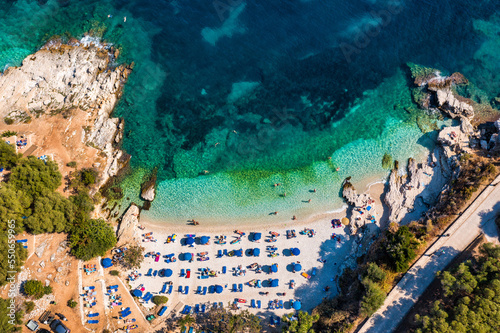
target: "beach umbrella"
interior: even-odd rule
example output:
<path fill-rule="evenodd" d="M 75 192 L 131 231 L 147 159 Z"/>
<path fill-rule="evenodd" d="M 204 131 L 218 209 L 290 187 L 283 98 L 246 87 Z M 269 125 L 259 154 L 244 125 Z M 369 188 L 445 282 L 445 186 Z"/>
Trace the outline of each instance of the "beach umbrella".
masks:
<path fill-rule="evenodd" d="M 299 271 L 303 268 L 302 267 L 300 264 L 296 263 L 294 265 L 294 269 L 295 271 Z"/>
<path fill-rule="evenodd" d="M 279 279 L 273 279 L 271 282 L 271 287 L 278 287 L 279 285 Z"/>
<path fill-rule="evenodd" d="M 108 268 L 112 266 L 113 266 L 112 260 L 109 258 L 105 258 L 103 259 L 102 259 L 101 263 L 104 268 Z"/>
<path fill-rule="evenodd" d="M 341 224 L 347 225 L 345 226 L 349 225 L 350 222 L 348 218 L 347 217 L 343 217 L 345 218 L 342 218 L 341 222 L 343 223 Z"/>
<path fill-rule="evenodd" d="M 223 289 L 224 288 L 220 285 L 216 285 L 215 288 L 216 293 L 218 293 L 218 294 L 222 293 Z"/>
<path fill-rule="evenodd" d="M 192 258 L 192 254 L 190 253 L 185 253 L 184 255 L 184 259 L 187 260 L 191 260 Z"/>
<path fill-rule="evenodd" d="M 294 301 L 293 304 L 293 308 L 296 310 L 300 310 L 301 308 L 301 302 L 299 301 Z"/>
<path fill-rule="evenodd" d="M 165 269 L 164 273 L 166 278 L 167 277 L 173 276 L 172 275 L 173 273 L 171 269 Z"/>
<path fill-rule="evenodd" d="M 192 245 L 195 241 L 194 238 L 190 237 L 189 236 L 186 240 L 186 244 L 188 245 Z"/>
<path fill-rule="evenodd" d="M 260 249 L 256 248 L 253 250 L 253 256 L 258 257 L 260 254 Z"/>
<path fill-rule="evenodd" d="M 254 241 L 259 240 L 260 240 L 262 235 L 260 234 L 262 233 L 254 233 L 253 238 Z"/>
<path fill-rule="evenodd" d="M 238 257 L 241 257 L 242 255 L 242 249 L 237 250 L 235 251 L 235 255 Z"/>
<path fill-rule="evenodd" d="M 205 245 L 203 244 L 208 244 L 209 240 L 209 237 L 205 236 L 203 236 L 200 238 L 201 244 Z"/>
<path fill-rule="evenodd" d="M 142 293 L 143 294 L 141 290 L 137 289 L 133 290 L 132 291 L 132 295 L 136 297 L 142 297 Z"/>
<path fill-rule="evenodd" d="M 293 256 L 296 256 L 300 254 L 300 249 L 296 248 L 292 248 L 291 251 Z"/>
<path fill-rule="evenodd" d="M 275 264 L 274 263 L 271 267 L 271 271 L 274 273 L 278 271 L 278 266 Z"/>

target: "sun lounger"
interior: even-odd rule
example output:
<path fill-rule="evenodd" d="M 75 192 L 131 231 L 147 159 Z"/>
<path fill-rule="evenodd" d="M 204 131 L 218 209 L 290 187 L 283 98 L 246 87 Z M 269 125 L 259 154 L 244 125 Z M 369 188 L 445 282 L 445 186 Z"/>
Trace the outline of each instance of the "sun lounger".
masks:
<path fill-rule="evenodd" d="M 194 332 L 194 328 L 192 327 L 191 326 L 188 332 L 189 333 L 193 333 Z"/>
<path fill-rule="evenodd" d="M 222 269 L 222 273 L 225 274 L 226 274 L 227 270 L 226 266 L 223 266 Z"/>
<path fill-rule="evenodd" d="M 271 316 L 270 319 L 270 323 L 271 325 L 275 325 L 275 321 L 274 316 Z"/>
<path fill-rule="evenodd" d="M 276 326 L 280 326 L 281 324 L 281 319 L 278 315 L 276 319 Z"/>
<path fill-rule="evenodd" d="M 163 316 L 163 315 L 166 311 L 167 310 L 167 306 L 163 306 L 158 313 L 158 316 Z"/>
<path fill-rule="evenodd" d="M 181 286 L 179 286 L 178 291 L 179 293 L 183 293 L 183 287 Z"/>
<path fill-rule="evenodd" d="M 205 313 L 206 309 L 206 305 L 204 304 L 202 304 L 201 307 L 201 313 Z"/>
<path fill-rule="evenodd" d="M 240 283 L 238 286 L 238 290 L 239 292 L 243 292 L 243 284 Z"/>
<path fill-rule="evenodd" d="M 130 315 L 132 313 L 130 311 L 126 313 L 121 315 L 122 318 L 124 318 Z"/>
<path fill-rule="evenodd" d="M 223 256 L 222 252 L 223 251 L 219 249 L 218 251 L 217 258 L 221 258 Z"/>
<path fill-rule="evenodd" d="M 89 313 L 87 316 L 91 318 L 99 316 L 99 313 Z"/>
<path fill-rule="evenodd" d="M 200 309 L 200 308 L 199 304 L 195 304 L 194 313 L 197 314 L 199 313 Z"/>
<path fill-rule="evenodd" d="M 235 285 L 234 283 L 233 286 L 232 291 L 235 292 L 238 290 L 237 287 L 236 283 Z"/>
<path fill-rule="evenodd" d="M 186 286 L 184 290 L 184 294 L 186 294 L 187 295 L 189 291 L 189 286 Z"/>
<path fill-rule="evenodd" d="M 164 284 L 161 291 L 159 292 L 163 294 L 166 292 L 167 288 L 167 284 L 165 282 Z"/>
<path fill-rule="evenodd" d="M 186 274 L 186 278 L 190 278 L 190 276 L 191 270 L 189 269 L 187 269 Z"/>
<path fill-rule="evenodd" d="M 259 300 L 257 300 L 257 308 L 260 309 L 261 307 L 261 301 Z"/>
<path fill-rule="evenodd" d="M 90 304 L 90 307 L 94 306 L 98 303 L 96 302 L 94 302 Z"/>
<path fill-rule="evenodd" d="M 283 306 L 283 301 L 281 300 L 279 300 L 279 307 L 277 308 L 282 309 L 283 309 L 284 305 Z"/>
<path fill-rule="evenodd" d="M 219 302 L 219 308 L 222 309 L 223 309 L 223 302 Z"/>
<path fill-rule="evenodd" d="M 168 294 L 171 294 L 173 290 L 173 285 L 170 285 L 168 289 Z"/>
<path fill-rule="evenodd" d="M 256 307 L 256 304 L 254 299 L 252 299 L 251 302 L 251 307 L 254 308 Z"/>
<path fill-rule="evenodd" d="M 215 302 L 213 304 L 213 309 L 217 309 L 218 308 L 218 304 L 219 303 Z"/>
<path fill-rule="evenodd" d="M 196 292 L 194 293 L 199 294 L 201 294 L 202 290 L 202 287 L 200 286 L 198 286 Z"/>
<path fill-rule="evenodd" d="M 89 286 L 87 287 L 82 288 L 86 291 L 93 290 L 96 288 L 93 286 Z"/>
<path fill-rule="evenodd" d="M 88 320 L 88 324 L 98 324 L 99 322 L 99 320 Z"/>
<path fill-rule="evenodd" d="M 151 268 L 150 268 L 147 273 L 146 276 L 152 276 L 153 269 Z"/>
<path fill-rule="evenodd" d="M 202 295 L 206 295 L 207 289 L 207 288 L 205 285 L 203 288 Z"/>
<path fill-rule="evenodd" d="M 189 314 L 189 313 L 191 309 L 191 307 L 187 305 L 185 305 L 185 306 L 181 313 L 184 314 Z"/>
<path fill-rule="evenodd" d="M 224 249 L 223 251 L 223 255 L 225 256 L 229 256 L 228 255 L 227 249 Z"/>
<path fill-rule="evenodd" d="M 182 269 L 181 268 L 180 277 L 184 277 L 185 275 L 185 271 L 186 270 Z"/>

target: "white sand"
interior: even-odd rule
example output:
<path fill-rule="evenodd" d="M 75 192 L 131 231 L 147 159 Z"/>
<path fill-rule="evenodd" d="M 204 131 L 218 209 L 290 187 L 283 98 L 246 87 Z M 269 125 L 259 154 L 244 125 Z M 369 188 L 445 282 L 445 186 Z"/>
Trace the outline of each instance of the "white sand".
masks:
<path fill-rule="evenodd" d="M 146 258 L 140 270 L 143 276 L 137 280 L 130 283 L 133 288 L 143 283 L 147 293 L 159 294 L 165 281 L 173 281 L 173 291 L 169 298 L 167 315 L 179 302 L 190 305 L 213 302 L 223 302 L 224 306 L 238 298 L 246 299 L 246 304 L 240 304 L 240 309 L 248 309 L 252 312 L 263 315 L 272 313 L 279 315 L 290 312 L 290 299 L 300 299 L 303 310 L 310 310 L 321 302 L 322 298 L 326 296 L 331 297 L 337 293 L 337 285 L 331 280 L 340 274 L 340 266 L 344 265 L 351 250 L 356 250 L 358 246 L 348 234 L 346 227 L 332 229 L 331 220 L 335 218 L 340 219 L 345 216 L 345 212 L 323 214 L 310 221 L 293 221 L 277 224 L 268 223 L 257 226 L 202 226 L 161 225 L 142 222 L 146 229 L 141 234 L 152 231 L 157 242 L 142 242 L 147 252 L 152 251 L 159 252 L 163 255 L 173 253 L 178 260 L 174 263 L 165 263 L 163 256 L 157 264 L 153 258 Z M 233 283 L 244 284 L 253 279 L 266 280 L 270 278 L 279 278 L 279 287 L 274 288 L 270 287 L 256 288 L 244 285 L 243 292 L 231 292 Z M 259 248 L 261 252 L 258 258 L 244 254 L 243 257 L 229 257 L 215 258 L 219 249 L 228 251 L 240 249 L 247 250 L 252 248 Z M 198 237 L 205 235 L 210 237 L 210 245 L 181 246 L 181 241 L 187 234 L 194 234 Z M 202 262 L 195 260 L 191 263 L 179 260 L 179 253 L 196 253 L 207 251 L 210 260 Z M 264 266 L 264 272 L 258 274 L 245 267 L 255 262 L 263 266 L 278 263 L 279 269 L 277 273 L 268 274 Z M 218 285 L 225 287 L 221 294 L 196 295 L 195 292 L 198 286 Z M 205 279 L 199 279 L 199 268 L 209 268 L 221 273 L 224 265 L 227 269 L 227 273 Z M 381 213 L 380 195 L 383 189 L 383 184 L 376 184 L 370 188 L 370 193 L 376 201 L 376 211 Z M 170 268 L 173 272 L 172 277 L 145 277 L 146 273 L 151 268 L 158 271 L 163 268 Z M 284 309 L 267 311 L 269 300 L 280 299 L 284 302 Z M 239 244 L 228 244 L 236 237 L 235 228 L 246 233 Z M 269 235 L 269 230 L 281 233 L 276 242 L 271 243 L 264 241 Z M 262 238 L 259 243 L 249 241 L 248 237 L 251 232 L 262 232 Z M 277 247 L 279 256 L 274 258 L 269 257 L 266 248 L 269 244 Z M 233 276 L 233 269 L 241 264 L 246 271 L 246 276 Z M 316 235 L 312 238 L 298 233 L 306 227 L 315 230 Z M 215 244 L 215 235 L 227 235 L 227 243 L 223 245 Z M 297 247 L 302 252 L 297 257 L 285 256 L 291 247 Z M 289 265 L 299 260 L 303 271 L 293 273 Z M 250 309 L 251 299 L 261 300 L 262 305 L 261 309 Z M 318 272 L 308 280 L 299 274 L 303 272 L 310 273 L 315 266 Z M 295 229 L 297 238 L 286 239 L 286 229 Z M 175 243 L 165 244 L 166 238 L 173 233 L 178 234 Z M 187 278 L 179 276 L 182 268 L 191 270 L 191 278 Z M 189 294 L 185 295 L 177 292 L 179 285 L 184 287 L 189 286 Z M 340 236 L 342 241 L 340 244 L 330 238 L 333 232 Z M 291 279 L 295 280 L 296 286 L 293 290 L 288 287 Z M 322 290 L 325 286 L 330 286 L 330 291 L 326 293 Z M 320 263 L 319 258 L 327 259 L 326 264 Z M 378 212 L 376 216 L 378 220 L 382 214 Z M 269 291 L 267 297 L 261 294 Z M 285 297 L 276 294 L 286 293 Z M 349 260 L 354 261 L 353 256 Z"/>

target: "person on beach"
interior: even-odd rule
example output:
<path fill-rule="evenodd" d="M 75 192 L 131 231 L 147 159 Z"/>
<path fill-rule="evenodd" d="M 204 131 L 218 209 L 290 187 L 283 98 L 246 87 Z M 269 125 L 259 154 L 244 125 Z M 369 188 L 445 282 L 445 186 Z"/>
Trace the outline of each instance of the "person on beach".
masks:
<path fill-rule="evenodd" d="M 313 192 L 316 193 L 316 189 L 313 189 Z"/>
<path fill-rule="evenodd" d="M 297 219 L 295 215 L 292 217 L 292 220 L 296 220 Z"/>
<path fill-rule="evenodd" d="M 311 199 L 309 199 L 308 202 L 309 203 L 313 200 Z"/>

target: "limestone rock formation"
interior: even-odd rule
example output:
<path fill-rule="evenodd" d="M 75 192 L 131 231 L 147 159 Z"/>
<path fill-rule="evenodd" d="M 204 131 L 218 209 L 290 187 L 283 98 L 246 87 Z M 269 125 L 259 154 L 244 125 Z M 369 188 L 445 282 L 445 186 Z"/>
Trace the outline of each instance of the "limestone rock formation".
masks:
<path fill-rule="evenodd" d="M 122 93 L 122 89 L 131 70 L 130 66 L 113 64 L 117 53 L 112 47 L 89 37 L 85 37 L 81 40 L 71 39 L 69 43 L 65 44 L 58 39 L 51 40 L 38 51 L 24 59 L 21 67 L 9 67 L 0 76 L 0 119 L 16 123 L 31 120 L 46 114 L 70 114 L 72 110 L 84 110 L 87 114 L 86 123 L 81 125 L 86 129 L 81 141 L 100 150 L 106 155 L 106 162 L 103 168 L 106 172 L 100 185 L 106 181 L 109 176 L 116 174 L 122 154 L 118 154 L 114 144 L 122 138 L 123 124 L 118 118 L 110 118 L 113 109 Z"/>
<path fill-rule="evenodd" d="M 450 117 L 455 118 L 472 118 L 474 114 L 474 110 L 472 105 L 464 98 L 460 96 L 455 94 L 449 87 L 444 89 L 439 89 L 436 91 L 438 106 L 446 112 Z"/>
<path fill-rule="evenodd" d="M 140 212 L 139 208 L 136 204 L 132 203 L 122 217 L 117 230 L 117 246 L 122 246 L 133 240 L 137 236 L 137 232 L 138 228 L 137 228 L 139 221 L 139 212 Z"/>
<path fill-rule="evenodd" d="M 144 200 L 151 201 L 153 201 L 155 197 L 155 186 L 156 185 L 152 184 L 150 186 L 146 188 L 142 191 L 141 196 Z"/>
<path fill-rule="evenodd" d="M 342 194 L 347 203 L 355 207 L 361 207 L 367 205 L 371 202 L 372 198 L 367 193 L 359 194 L 357 192 L 353 186 L 350 182 L 348 178 L 344 181 L 343 188 L 343 192 Z"/>

